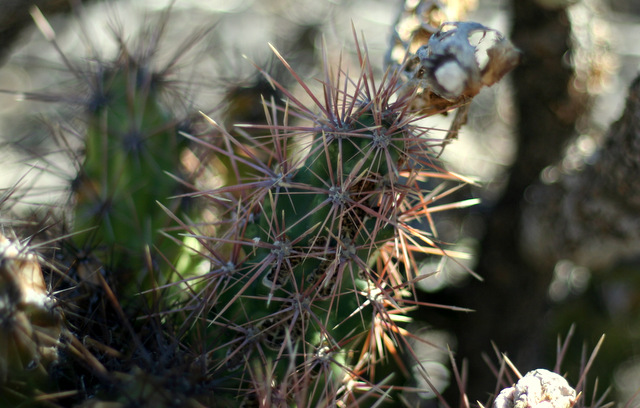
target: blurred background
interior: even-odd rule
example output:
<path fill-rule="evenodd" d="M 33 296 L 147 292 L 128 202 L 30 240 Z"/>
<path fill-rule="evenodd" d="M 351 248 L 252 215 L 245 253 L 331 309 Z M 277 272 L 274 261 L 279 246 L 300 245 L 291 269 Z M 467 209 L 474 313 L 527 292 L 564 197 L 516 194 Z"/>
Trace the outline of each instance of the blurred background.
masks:
<path fill-rule="evenodd" d="M 420 300 L 474 309 L 473 314 L 426 308 L 415 313 L 413 330 L 436 344 L 453 348 L 459 363 L 467 359 L 469 371 L 468 390 L 471 401 L 482 400 L 495 389 L 495 379 L 482 354 L 496 362 L 493 346 L 506 353 L 523 374 L 530 369 L 555 366 L 557 336 L 565 337 L 575 323 L 573 342 L 561 368 L 573 385 L 579 381 L 583 342 L 588 354 L 604 332 L 607 336 L 589 376 L 589 384 L 599 377 L 599 394 L 611 385 L 610 399 L 625 404 L 640 388 L 640 246 L 636 231 L 640 215 L 632 197 L 640 192 L 626 191 L 622 200 L 601 192 L 625 210 L 625 219 L 637 226 L 626 234 L 589 234 L 590 256 L 580 256 L 581 239 L 573 239 L 570 251 L 560 243 L 551 251 L 543 250 L 561 229 L 571 225 L 554 206 L 573 208 L 571 202 L 597 202 L 592 194 L 582 196 L 571 188 L 607 154 L 610 125 L 622 115 L 629 86 L 638 73 L 640 52 L 640 0 L 470 0 L 444 2 L 453 7 L 468 7 L 468 18 L 505 33 L 524 53 L 522 65 L 505 80 L 481 93 L 473 100 L 469 121 L 456 141 L 446 147 L 443 157 L 449 169 L 478 181 L 478 185 L 459 192 L 452 200 L 481 198 L 480 206 L 438 214 L 437 227 L 442 239 L 473 255 L 465 264 L 484 278 L 482 283 L 471 278 L 460 265 L 425 261 L 420 273 L 435 275 L 421 282 Z M 230 127 L 233 123 L 262 121 L 263 109 L 254 103 L 256 96 L 273 92 L 255 71 L 254 62 L 288 86 L 297 95 L 303 95 L 269 49 L 271 43 L 304 79 L 322 77 L 323 47 L 330 65 L 342 60 L 345 71 L 358 72 L 353 30 L 364 40 L 379 79 L 393 28 L 404 2 L 397 0 L 230 0 L 38 1 L 55 35 L 55 45 L 32 22 L 27 1 L 4 1 L 5 12 L 0 19 L 0 138 L 0 188 L 8 189 L 18 183 L 30 193 L 12 203 L 12 211 L 28 211 L 41 205 L 59 206 L 68 196 L 65 185 L 75 172 L 67 153 L 55 142 L 52 118 L 70 116 L 79 105 L 77 81 L 64 59 L 80 65 L 93 60 L 113 60 L 118 49 L 114 33 L 134 42 L 162 22 L 168 6 L 172 3 L 157 57 L 160 66 L 184 50 L 172 77 L 194 106 Z M 445 353 L 426 349 L 417 353 L 443 388 L 452 381 Z M 443 135 L 450 117 L 428 118 L 435 134 Z M 633 166 L 640 166 L 640 155 L 631 163 L 620 163 L 619 177 L 634 177 Z M 578 222 L 588 226 L 598 220 L 586 216 Z M 629 406 L 640 406 L 639 398 Z M 187 46 L 188 38 L 198 38 Z"/>

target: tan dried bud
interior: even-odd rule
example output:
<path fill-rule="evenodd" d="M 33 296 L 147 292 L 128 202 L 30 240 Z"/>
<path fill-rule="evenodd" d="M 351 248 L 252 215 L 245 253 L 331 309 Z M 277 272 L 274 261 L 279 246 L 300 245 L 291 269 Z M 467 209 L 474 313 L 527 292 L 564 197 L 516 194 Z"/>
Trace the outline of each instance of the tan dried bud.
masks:
<path fill-rule="evenodd" d="M 496 43 L 487 50 L 488 61 L 482 72 L 482 83 L 486 86 L 490 86 L 497 82 L 508 73 L 514 69 L 520 62 L 522 54 L 507 38 L 500 38 Z"/>
<path fill-rule="evenodd" d="M 11 378 L 20 378 L 34 370 L 39 374 L 44 374 L 47 366 L 57 359 L 57 349 L 63 326 L 62 315 L 49 296 L 37 256 L 18 242 L 11 241 L 0 233 L 0 318 L 3 328 L 0 338 L 0 384 Z"/>

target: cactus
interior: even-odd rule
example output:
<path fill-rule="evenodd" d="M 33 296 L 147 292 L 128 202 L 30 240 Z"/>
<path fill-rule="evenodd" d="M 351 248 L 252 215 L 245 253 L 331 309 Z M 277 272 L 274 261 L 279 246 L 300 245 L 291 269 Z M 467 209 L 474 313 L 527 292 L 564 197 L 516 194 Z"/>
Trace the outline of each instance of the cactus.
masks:
<path fill-rule="evenodd" d="M 57 243 L 60 250 L 48 268 L 50 283 L 57 292 L 56 296 L 69 319 L 70 331 L 65 331 L 56 370 L 66 381 L 58 381 L 49 391 L 63 390 L 59 398 L 65 398 L 65 392 L 98 401 L 121 403 L 152 401 L 173 404 L 178 400 L 190 401 L 189 397 L 178 398 L 179 390 L 163 397 L 154 391 L 170 381 L 169 371 L 175 366 L 182 370 L 172 378 L 184 378 L 193 365 L 193 354 L 179 350 L 179 342 L 174 339 L 173 322 L 159 317 L 181 297 L 181 289 L 171 294 L 163 285 L 179 279 L 174 264 L 181 262 L 183 269 L 189 270 L 189 250 L 181 247 L 175 233 L 167 230 L 173 222 L 166 209 L 188 217 L 187 199 L 174 199 L 181 191 L 180 181 L 184 168 L 180 160 L 187 143 L 177 130 L 190 121 L 190 102 L 173 88 L 169 76 L 182 53 L 206 32 L 197 32 L 167 65 L 157 66 L 156 47 L 166 22 L 162 21 L 143 40 L 140 47 L 131 49 L 123 37 L 119 38 L 120 52 L 111 62 L 98 60 L 82 65 L 73 62 L 63 55 L 63 60 L 75 77 L 82 96 L 72 118 L 61 127 L 85 142 L 80 152 L 69 152 L 73 158 L 79 157 L 77 175 L 70 184 L 70 204 L 64 206 L 65 225 Z M 55 42 L 55 35 L 42 15 L 35 10 L 34 17 L 50 41 Z M 67 137 L 63 146 L 68 149 L 72 146 Z M 29 94 L 28 98 L 39 99 L 43 95 Z M 14 357 L 5 359 L 15 365 Z M 2 390 L 0 400 L 6 395 Z M 68 389 L 75 386 L 82 390 Z"/>
<path fill-rule="evenodd" d="M 359 45 L 360 76 L 334 81 L 328 69 L 323 84 L 322 103 L 274 48 L 275 53 L 315 103 L 314 109 L 307 107 L 271 77 L 271 81 L 294 105 L 281 108 L 309 121 L 310 125 L 295 126 L 273 122 L 267 127 L 273 149 L 269 160 L 251 165 L 259 176 L 235 176 L 245 184 L 225 186 L 206 193 L 216 198 L 234 193 L 226 212 L 225 236 L 204 237 L 191 229 L 192 236 L 228 248 L 233 257 L 213 256 L 212 272 L 205 278 L 211 291 L 204 297 L 209 337 L 213 343 L 219 371 L 229 379 L 229 387 L 238 390 L 239 398 L 281 399 L 298 395 L 311 380 L 317 386 L 308 390 L 308 400 L 326 407 L 351 401 L 354 382 L 367 389 L 365 378 L 373 377 L 376 362 L 393 349 L 404 347 L 399 323 L 413 302 L 405 299 L 411 291 L 417 253 L 450 255 L 435 242 L 436 232 L 413 225 L 429 216 L 436 198 L 427 184 L 436 180 L 461 183 L 463 179 L 440 168 L 433 148 L 439 141 L 426 137 L 428 129 L 414 123 L 418 117 L 409 108 L 414 98 L 406 95 L 394 98 L 403 84 L 394 73 L 378 86 L 371 78 L 371 64 Z M 277 392 L 256 396 L 252 390 L 254 384 L 276 384 Z M 238 141 L 209 118 L 228 146 L 238 146 Z M 237 154 L 212 147 L 222 155 L 245 165 L 249 160 Z M 254 374 L 249 378 L 237 374 L 242 368 Z M 345 92 L 351 82 L 356 85 L 353 91 Z M 274 118 L 279 108 L 270 104 Z M 298 150 L 290 148 L 299 140 Z"/>
<path fill-rule="evenodd" d="M 155 269 L 170 270 L 158 254 L 173 262 L 177 255 L 177 246 L 158 232 L 168 226 L 169 219 L 155 201 L 176 207 L 167 200 L 178 192 L 179 183 L 167 174 L 179 174 L 181 169 L 179 160 L 181 144 L 176 129 L 178 122 L 160 103 L 162 84 L 145 61 L 125 53 L 115 63 L 100 70 L 96 78 L 94 104 L 89 106 L 85 158 L 74 186 L 75 207 L 72 231 L 77 245 L 102 248 L 102 262 L 111 268 L 122 283 L 118 287 L 125 297 L 152 287 L 149 276 Z M 166 283 L 168 276 L 155 276 L 157 286 Z"/>

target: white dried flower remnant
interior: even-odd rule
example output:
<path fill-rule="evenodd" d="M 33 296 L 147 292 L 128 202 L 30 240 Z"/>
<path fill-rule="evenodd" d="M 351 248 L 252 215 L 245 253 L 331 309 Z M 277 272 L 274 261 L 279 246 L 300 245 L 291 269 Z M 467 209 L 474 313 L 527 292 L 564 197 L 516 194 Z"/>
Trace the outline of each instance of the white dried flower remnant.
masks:
<path fill-rule="evenodd" d="M 494 84 L 516 67 L 520 60 L 521 52 L 512 45 L 510 41 L 497 31 L 475 22 L 448 22 L 441 25 L 439 29 L 430 35 L 426 43 L 419 47 L 413 55 L 409 54 L 407 59 L 400 67 L 403 84 L 399 91 L 399 95 L 412 95 L 411 109 L 425 115 L 440 113 L 468 103 L 483 88 Z"/>
<path fill-rule="evenodd" d="M 465 89 L 468 78 L 467 74 L 463 68 L 455 61 L 448 61 L 439 66 L 436 70 L 434 74 L 435 79 L 443 91 L 444 91 L 449 95 L 460 96 Z"/>
<path fill-rule="evenodd" d="M 565 378 L 553 372 L 543 369 L 537 369 L 528 373 L 523 377 L 512 387 L 503 389 L 493 403 L 493 408 L 572 408 L 577 399 L 575 390 L 569 385 Z"/>

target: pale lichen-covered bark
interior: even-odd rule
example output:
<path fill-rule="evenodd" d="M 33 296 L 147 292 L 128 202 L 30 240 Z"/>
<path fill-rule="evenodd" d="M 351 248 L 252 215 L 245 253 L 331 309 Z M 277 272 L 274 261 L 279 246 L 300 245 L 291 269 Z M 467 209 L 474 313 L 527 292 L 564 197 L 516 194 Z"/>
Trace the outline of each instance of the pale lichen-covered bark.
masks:
<path fill-rule="evenodd" d="M 630 86 L 625 110 L 621 118 L 611 126 L 601 147 L 582 170 L 566 174 L 555 183 L 547 185 L 541 184 L 531 190 L 529 206 L 523 217 L 523 250 L 539 268 L 551 268 L 558 260 L 569 259 L 575 263 L 596 270 L 601 270 L 622 259 L 640 255 L 640 159 L 640 76 Z"/>

